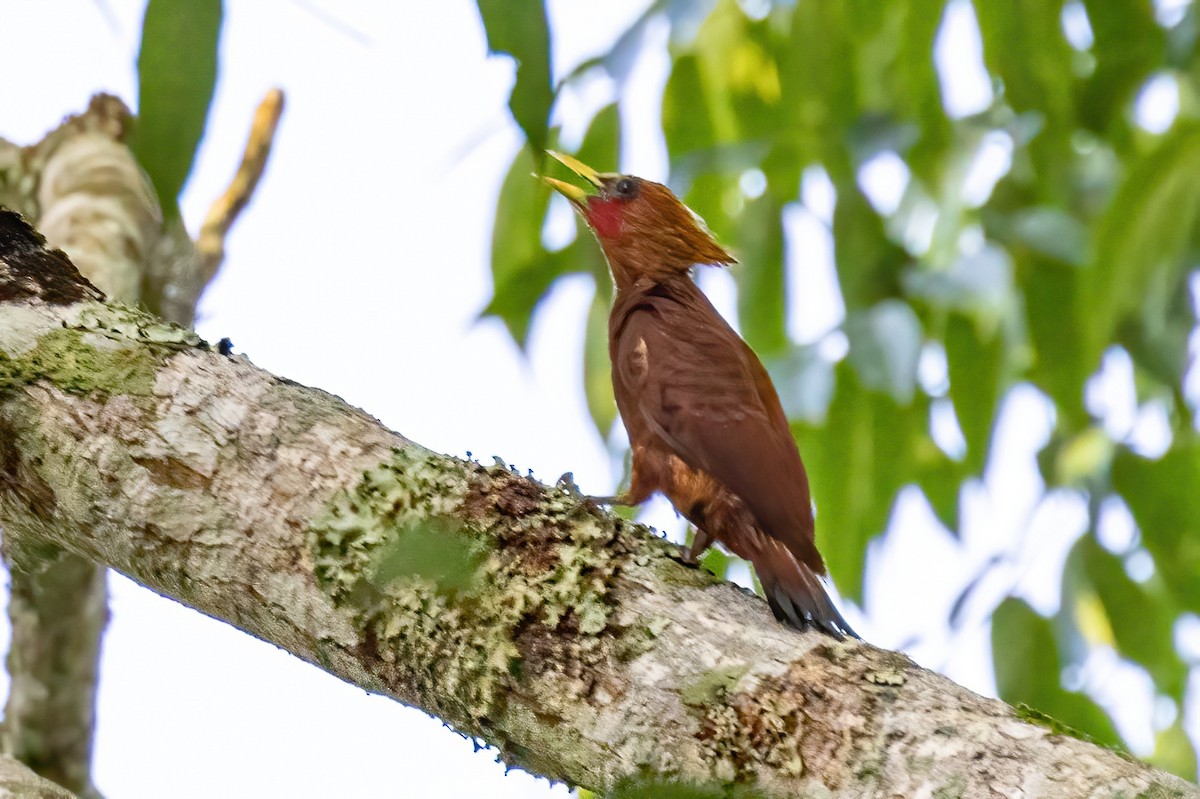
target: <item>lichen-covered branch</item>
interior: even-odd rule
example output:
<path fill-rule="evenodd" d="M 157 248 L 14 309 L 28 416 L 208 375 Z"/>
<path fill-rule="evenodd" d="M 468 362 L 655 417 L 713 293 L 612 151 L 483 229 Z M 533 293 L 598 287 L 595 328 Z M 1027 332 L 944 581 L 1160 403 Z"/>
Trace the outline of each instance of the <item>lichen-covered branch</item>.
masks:
<path fill-rule="evenodd" d="M 216 201 L 201 231 L 202 242 L 194 245 L 179 219 L 164 221 L 152 189 L 125 142 L 133 118 L 121 100 L 103 93 L 93 98 L 86 112 L 70 117 L 34 146 L 18 147 L 0 139 L 0 203 L 34 218 L 52 245 L 65 249 L 83 274 L 115 301 L 151 308 L 176 323 L 191 325 L 199 295 L 223 263 L 225 235 L 251 197 L 264 170 L 282 107 L 282 92 L 270 91 L 257 114 L 243 161 L 228 190 Z M 99 796 L 91 784 L 90 770 L 99 648 L 108 613 L 104 569 L 75 553 L 61 552 L 49 563 L 26 563 L 19 548 L 7 547 L 5 555 L 12 580 L 8 609 L 13 631 L 7 662 L 11 680 L 0 747 L 83 797 Z"/>
<path fill-rule="evenodd" d="M 892 652 L 781 627 L 758 598 L 673 560 L 674 548 L 636 525 L 598 511 L 567 488 L 548 487 L 497 464 L 488 466 L 428 452 L 328 394 L 273 377 L 241 358 L 221 355 L 185 331 L 126 308 L 97 302 L 82 288 L 75 297 L 6 289 L 6 254 L 0 250 L 0 521 L 11 541 L 33 553 L 67 549 L 108 565 L 149 587 L 264 639 L 346 680 L 435 714 L 460 731 L 496 746 L 507 762 L 552 778 L 604 791 L 621 784 L 692 783 L 713 796 L 1195 797 L 1198 789 L 1129 758 L 1021 719 L 1011 707 L 970 692 Z"/>
<path fill-rule="evenodd" d="M 11 679 L 0 740 L 4 752 L 31 766 L 37 772 L 89 799 L 99 795 L 91 783 L 91 762 L 101 638 L 108 618 L 105 568 L 77 554 L 62 551 L 51 562 L 37 562 L 17 547 L 5 546 L 5 559 L 11 577 L 8 610 L 12 633 L 6 664 Z M 85 113 L 70 118 L 35 147 L 25 148 L 5 172 L 4 184 L 24 190 L 14 198 L 23 208 L 37 214 L 39 226 L 53 245 L 68 250 L 83 273 L 115 300 L 133 305 L 140 301 L 144 268 L 162 226 L 158 205 L 138 165 L 122 141 L 131 120 L 127 107 L 115 98 L 99 94 Z"/>
<path fill-rule="evenodd" d="M 56 784 L 40 776 L 19 761 L 7 756 L 0 756 L 0 796 L 9 799 L 76 799 L 76 795 Z"/>

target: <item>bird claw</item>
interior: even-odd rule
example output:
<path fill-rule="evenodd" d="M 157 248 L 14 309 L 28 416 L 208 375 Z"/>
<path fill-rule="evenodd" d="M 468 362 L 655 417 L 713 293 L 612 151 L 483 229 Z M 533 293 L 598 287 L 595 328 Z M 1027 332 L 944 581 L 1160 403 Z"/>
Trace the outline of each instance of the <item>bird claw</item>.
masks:
<path fill-rule="evenodd" d="M 702 565 L 698 556 L 694 553 L 690 547 L 682 546 L 675 550 L 673 547 L 668 553 L 668 557 L 678 562 L 685 567 L 693 569 L 699 569 Z"/>
<path fill-rule="evenodd" d="M 558 479 L 555 484 L 558 488 L 573 494 L 582 495 L 580 488 L 575 482 L 572 471 L 566 471 Z"/>

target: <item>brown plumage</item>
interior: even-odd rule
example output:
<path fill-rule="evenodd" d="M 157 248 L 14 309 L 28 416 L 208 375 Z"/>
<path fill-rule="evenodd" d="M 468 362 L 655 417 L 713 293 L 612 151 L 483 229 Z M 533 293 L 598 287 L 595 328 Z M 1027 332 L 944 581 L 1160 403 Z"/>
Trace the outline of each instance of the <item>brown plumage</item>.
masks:
<path fill-rule="evenodd" d="M 827 571 L 814 542 L 814 521 L 806 472 L 772 382 L 757 356 L 722 318 L 692 280 L 691 268 L 698 264 L 728 264 L 735 260 L 717 243 L 698 218 L 663 185 L 630 176 L 598 174 L 571 157 L 552 154 L 595 187 L 593 194 L 561 181 L 547 180 L 574 204 L 598 237 L 614 278 L 617 292 L 608 327 L 615 397 L 634 453 L 631 486 L 621 502 L 638 505 L 660 490 L 696 528 L 696 538 L 687 554 L 694 560 L 715 540 L 753 564 L 773 612 L 781 621 L 799 629 L 814 625 L 834 636 L 856 635 L 830 601 L 819 577 Z"/>

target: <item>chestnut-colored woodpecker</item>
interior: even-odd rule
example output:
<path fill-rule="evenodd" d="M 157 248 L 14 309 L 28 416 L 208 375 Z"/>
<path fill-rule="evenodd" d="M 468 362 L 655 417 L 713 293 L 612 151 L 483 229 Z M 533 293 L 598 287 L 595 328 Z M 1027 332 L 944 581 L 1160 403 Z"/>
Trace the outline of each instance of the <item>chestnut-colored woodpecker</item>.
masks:
<path fill-rule="evenodd" d="M 639 505 L 659 490 L 696 528 L 695 539 L 686 554 L 694 562 L 714 540 L 753 564 L 771 609 L 779 620 L 800 630 L 813 625 L 837 638 L 856 635 L 831 601 L 819 576 L 827 572 L 814 540 L 814 518 L 807 475 L 773 383 L 758 357 L 714 308 L 692 279 L 693 266 L 730 264 L 735 260 L 715 239 L 700 219 L 664 185 L 630 175 L 601 174 L 568 155 L 549 153 L 589 184 L 586 189 L 554 178 L 543 178 L 570 201 L 593 231 L 606 256 L 617 289 L 608 327 L 615 399 L 632 448 L 632 477 L 628 492 L 614 502 Z"/>

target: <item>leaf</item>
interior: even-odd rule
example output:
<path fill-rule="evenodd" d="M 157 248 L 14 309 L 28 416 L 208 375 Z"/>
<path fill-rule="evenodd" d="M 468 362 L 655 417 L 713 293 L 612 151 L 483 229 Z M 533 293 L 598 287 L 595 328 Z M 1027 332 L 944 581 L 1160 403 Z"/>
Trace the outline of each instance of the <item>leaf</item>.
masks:
<path fill-rule="evenodd" d="M 602 172 L 612 172 L 618 169 L 621 152 L 621 119 L 618 103 L 612 103 L 603 108 L 593 117 L 575 156 L 584 163 Z"/>
<path fill-rule="evenodd" d="M 1082 312 L 1089 323 L 1085 330 L 1086 362 L 1094 369 L 1102 352 L 1114 338 L 1118 324 L 1124 316 L 1142 307 L 1156 271 L 1166 270 L 1173 274 L 1186 267 L 1183 256 L 1200 209 L 1200 182 L 1194 178 L 1200 171 L 1200 122 L 1181 123 L 1164 136 L 1158 147 L 1132 164 L 1109 208 L 1096 227 L 1093 249 L 1095 260 L 1079 298 L 1083 303 Z"/>
<path fill-rule="evenodd" d="M 1062 127 L 1066 125 L 1072 113 L 1071 90 L 1072 82 L 1063 78 L 1072 73 L 1072 52 L 1063 32 L 1061 21 L 1062 0 L 1015 0 L 1006 3 L 974 2 L 974 7 L 983 42 L 985 61 L 989 69 L 1003 80 L 1005 96 L 1012 108 L 1019 113 L 1033 109 L 1042 111 L 1050 125 Z"/>
<path fill-rule="evenodd" d="M 1100 546 L 1092 535 L 1085 535 L 1073 546 L 1064 571 L 1064 595 L 1076 602 L 1087 596 L 1096 596 L 1103 610 L 1117 648 L 1122 654 L 1146 668 L 1160 692 L 1182 703 L 1188 672 L 1187 665 L 1181 660 L 1173 645 L 1173 626 L 1178 614 L 1178 608 L 1159 582 L 1136 583 L 1128 576 L 1120 559 Z"/>
<path fill-rule="evenodd" d="M 409 524 L 397 530 L 395 538 L 379 550 L 370 582 L 378 591 L 385 592 L 389 583 L 402 578 L 419 577 L 434 582 L 439 592 L 448 594 L 472 589 L 478 578 L 479 569 L 486 557 L 478 541 L 462 531 L 460 524 L 452 519 L 435 517 L 420 523 Z"/>
<path fill-rule="evenodd" d="M 1197 778 L 1197 752 L 1183 726 L 1184 715 L 1181 713 L 1172 725 L 1161 731 L 1156 736 L 1154 752 L 1146 760 L 1154 766 L 1179 776 L 1188 781 L 1195 782 Z"/>
<path fill-rule="evenodd" d="M 489 50 L 493 53 L 507 53 L 517 61 L 516 78 L 509 102 L 510 109 L 539 162 L 548 142 L 548 123 L 554 99 L 554 92 L 551 73 L 551 35 L 544 5 L 540 0 L 476 0 L 487 36 Z"/>
<path fill-rule="evenodd" d="M 168 219 L 178 216 L 177 200 L 191 170 L 200 141 L 203 136 L 218 70 L 218 47 L 223 13 L 221 0 L 149 0 L 145 10 L 138 62 L 138 115 L 131 141 L 131 149 L 151 180 Z"/>
<path fill-rule="evenodd" d="M 1068 430 L 1081 429 L 1089 423 L 1083 403 L 1083 386 L 1091 370 L 1083 352 L 1085 315 L 1078 298 L 1084 282 L 1083 270 L 1066 266 L 1030 252 L 1012 251 L 1024 293 L 1026 319 L 1035 350 L 1035 359 L 1031 369 L 1032 378 L 1053 399 L 1060 414 L 1059 425 Z"/>
<path fill-rule="evenodd" d="M 952 460 L 939 450 L 936 445 L 932 445 L 933 452 L 925 459 L 919 459 L 917 470 L 917 483 L 937 518 L 952 534 L 959 535 L 959 495 L 961 487 L 967 475 L 963 465 Z"/>
<path fill-rule="evenodd" d="M 610 280 L 602 252 L 584 224 L 580 223 L 577 238 L 564 249 L 552 253 L 545 250 L 542 241 L 542 230 L 551 195 L 549 187 L 535 176 L 541 157 L 528 150 L 518 152 L 501 188 L 493 229 L 492 250 L 493 298 L 482 314 L 499 317 L 506 325 L 515 341 L 524 349 L 535 309 L 556 280 L 563 275 L 581 272 L 592 274 L 601 286 L 607 286 Z M 615 103 L 600 110 L 591 122 L 578 152 L 580 159 L 589 164 L 616 164 L 619 159 L 620 117 Z"/>
<path fill-rule="evenodd" d="M 912 260 L 903 249 L 891 241 L 885 232 L 883 220 L 871 206 L 854 181 L 838 189 L 833 221 L 834 252 L 839 283 L 848 312 L 873 305 L 880 300 L 900 295 L 900 277 L 903 267 Z"/>
<path fill-rule="evenodd" d="M 976 252 L 960 255 L 944 268 L 923 268 L 910 270 L 903 275 L 902 282 L 906 293 L 911 297 L 922 299 L 934 308 L 957 311 L 968 314 L 982 322 L 997 323 L 1011 312 L 1015 305 L 1015 293 L 1012 264 L 1007 252 L 996 247 L 986 245 Z"/>
<path fill-rule="evenodd" d="M 1159 270 L 1151 278 L 1140 313 L 1134 318 L 1128 318 L 1118 327 L 1118 340 L 1144 374 L 1157 379 L 1165 393 L 1174 393 L 1181 390 L 1185 374 L 1191 362 L 1189 350 L 1190 340 L 1197 321 L 1189 286 L 1192 275 L 1185 269 L 1172 274 L 1166 270 Z M 1176 402 L 1175 412 L 1188 414 L 1188 402 Z"/>
<path fill-rule="evenodd" d="M 849 360 L 853 365 L 863 386 L 872 390 L 887 392 L 899 403 L 908 404 L 912 399 L 916 386 L 918 361 L 923 340 L 923 333 L 920 321 L 908 303 L 902 300 L 891 299 L 882 301 L 869 310 L 856 311 L 848 315 L 844 326 L 850 345 Z"/>
<path fill-rule="evenodd" d="M 906 159 L 919 175 L 933 179 L 933 167 L 950 139 L 950 124 L 943 111 L 940 85 L 933 58 L 934 43 L 940 27 L 945 0 L 897 0 L 884 4 L 873 1 L 853 0 L 846 4 L 849 31 L 854 40 L 855 56 L 854 61 L 861 106 L 858 127 L 861 133 L 864 121 L 896 131 L 903 131 L 908 141 L 904 146 L 887 148 L 906 154 L 916 132 L 915 146 Z"/>
<path fill-rule="evenodd" d="M 675 58 L 663 95 L 662 124 L 667 146 L 673 157 L 691 152 L 708 149 L 717 142 L 709 108 L 709 97 L 705 90 L 697 56 L 685 54 Z"/>
<path fill-rule="evenodd" d="M 1072 74 L 1073 52 L 1061 28 L 1062 0 L 1012 0 L 1008 2 L 992 2 L 977 0 L 973 4 L 982 37 L 985 61 L 990 71 L 1003 81 L 1004 98 L 1016 113 L 1038 112 L 1042 129 L 1030 144 L 1040 191 L 1048 197 L 1060 198 L 1069 184 L 1070 134 L 1074 121 L 1073 81 L 1065 78 Z"/>
<path fill-rule="evenodd" d="M 788 419 L 810 422 L 817 422 L 825 418 L 834 389 L 834 368 L 832 363 L 820 355 L 820 344 L 790 346 L 782 356 L 766 359 L 764 363 L 777 390 L 779 398 Z"/>
<path fill-rule="evenodd" d="M 1102 134 L 1112 124 L 1122 122 L 1122 113 L 1137 89 L 1162 62 L 1166 47 L 1165 31 L 1155 21 L 1153 5 L 1145 0 L 1083 0 L 1094 41 L 1091 51 L 1096 63 L 1095 69 L 1085 84 L 1077 106 L 1082 124 Z"/>
<path fill-rule="evenodd" d="M 800 149 L 802 164 L 821 161 L 838 187 L 854 182 L 854 170 L 845 149 L 846 132 L 857 117 L 860 109 L 855 54 L 845 0 L 825 0 L 821 2 L 799 2 L 792 12 L 790 38 L 780 57 L 780 73 L 785 120 Z"/>
<path fill-rule="evenodd" d="M 1119 738 L 1108 715 L 1086 695 L 1065 690 L 1061 684 L 1062 665 L 1059 658 L 1059 649 L 1049 620 L 1042 617 L 1022 600 L 1009 597 L 997 607 L 992 616 L 992 647 L 997 688 L 1001 698 L 1013 705 L 1026 705 L 1051 717 L 1030 719 L 1045 724 L 1056 721 L 1087 734 L 1098 743 L 1109 746 L 1118 745 Z"/>
<path fill-rule="evenodd" d="M 983 330 L 975 320 L 959 313 L 950 313 L 947 319 L 944 341 L 950 384 L 950 396 L 960 428 L 967 445 L 966 464 L 970 474 L 981 474 L 986 461 L 991 433 L 1000 397 L 1000 382 L 1005 360 L 1005 344 L 1002 329 L 992 324 L 989 330 Z"/>
<path fill-rule="evenodd" d="M 739 263 L 733 271 L 738 283 L 738 316 L 741 332 L 746 341 L 760 356 L 769 357 L 783 353 L 788 347 L 784 233 L 781 207 L 768 191 L 747 203 L 741 215 L 735 243 Z"/>
<path fill-rule="evenodd" d="M 1150 460 L 1136 455 L 1125 448 L 1118 449 L 1112 464 L 1112 484 L 1124 499 L 1138 524 L 1144 545 L 1153 557 L 1156 569 L 1181 607 L 1200 614 L 1200 490 L 1200 444 L 1193 436 L 1178 442 L 1159 460 Z"/>
<path fill-rule="evenodd" d="M 1035 206 L 1015 211 L 1009 218 L 1011 234 L 1015 240 L 1044 255 L 1074 266 L 1081 266 L 1086 263 L 1087 249 L 1087 229 L 1078 219 L 1066 210 L 1050 206 Z"/>
<path fill-rule="evenodd" d="M 823 426 L 792 425 L 808 470 L 817 513 L 816 529 L 818 545 L 842 594 L 860 600 L 862 596 L 862 581 L 868 541 L 885 531 L 897 490 L 914 479 L 914 456 L 923 433 L 927 408 L 920 405 L 902 406 L 883 393 L 865 390 L 847 360 L 837 367 L 837 389 Z"/>
<path fill-rule="evenodd" d="M 518 151 L 500 190 L 492 235 L 492 271 L 494 286 L 493 298 L 482 314 L 497 316 L 503 321 L 516 342 L 523 348 L 526 344 L 532 315 L 536 306 L 552 284 L 568 267 L 568 259 L 547 254 L 542 246 L 541 232 L 550 196 L 550 187 L 533 176 L 538 164 L 528 148 Z"/>
<path fill-rule="evenodd" d="M 617 412 L 611 378 L 611 369 L 608 342 L 609 293 L 598 286 L 588 313 L 584 337 L 583 378 L 586 401 L 592 418 L 601 437 L 606 439 L 616 418 Z"/>

